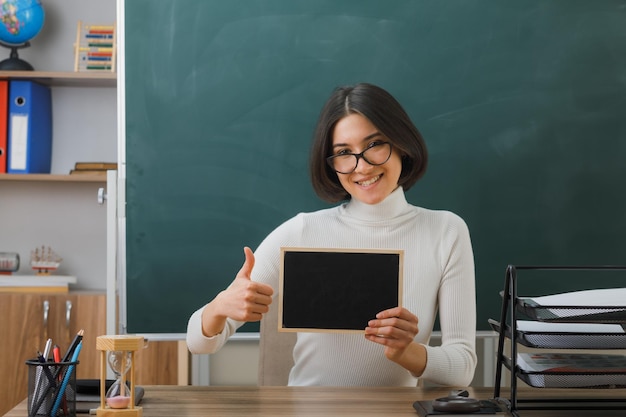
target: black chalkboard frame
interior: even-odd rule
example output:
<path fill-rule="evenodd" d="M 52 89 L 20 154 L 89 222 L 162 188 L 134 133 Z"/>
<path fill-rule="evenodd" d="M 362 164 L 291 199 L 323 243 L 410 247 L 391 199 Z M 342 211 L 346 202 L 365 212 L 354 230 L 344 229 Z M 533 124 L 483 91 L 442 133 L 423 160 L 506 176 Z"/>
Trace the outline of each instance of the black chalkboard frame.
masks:
<path fill-rule="evenodd" d="M 363 333 L 368 321 L 382 310 L 402 305 L 403 281 L 403 265 L 404 251 L 392 249 L 355 249 L 282 247 L 279 280 L 278 330 L 282 332 L 322 332 Z"/>

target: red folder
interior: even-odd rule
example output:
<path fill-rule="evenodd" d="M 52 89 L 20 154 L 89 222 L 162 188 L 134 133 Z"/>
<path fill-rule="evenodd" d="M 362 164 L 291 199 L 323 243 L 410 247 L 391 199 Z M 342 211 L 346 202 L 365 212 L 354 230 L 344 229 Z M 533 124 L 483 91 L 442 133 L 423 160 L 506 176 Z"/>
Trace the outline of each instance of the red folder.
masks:
<path fill-rule="evenodd" d="M 7 147 L 8 125 L 7 127 L 8 113 L 8 80 L 0 80 L 0 174 L 7 172 L 7 155 L 8 151 Z"/>

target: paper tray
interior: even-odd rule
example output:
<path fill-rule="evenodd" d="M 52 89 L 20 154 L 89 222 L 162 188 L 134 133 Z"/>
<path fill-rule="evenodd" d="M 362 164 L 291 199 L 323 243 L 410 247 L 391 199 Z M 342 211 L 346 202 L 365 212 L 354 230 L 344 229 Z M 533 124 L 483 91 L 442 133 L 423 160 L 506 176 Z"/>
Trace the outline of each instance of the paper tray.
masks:
<path fill-rule="evenodd" d="M 596 374 L 548 373 L 526 372 L 518 368 L 517 376 L 528 385 L 537 388 L 574 388 L 597 389 L 609 389 L 626 388 L 626 374 Z"/>
<path fill-rule="evenodd" d="M 539 305 L 533 299 L 519 298 L 517 304 L 518 311 L 532 319 L 542 321 L 565 322 L 592 323 L 626 323 L 626 308 L 621 306 L 567 306 Z"/>
<path fill-rule="evenodd" d="M 626 356 L 622 355 L 565 353 L 517 353 L 516 375 L 530 386 L 540 388 L 626 388 Z"/>
<path fill-rule="evenodd" d="M 590 323 L 626 323 L 626 306 L 624 302 L 626 298 L 626 288 L 612 288 L 606 289 L 577 291 L 538 297 L 518 297 L 516 305 L 517 310 L 534 320 L 544 321 Z"/>
<path fill-rule="evenodd" d="M 587 325 L 576 323 L 538 323 L 518 321 L 518 327 L 524 326 L 525 330 L 516 330 L 516 341 L 525 346 L 533 348 L 572 349 L 626 349 L 626 334 L 622 329 L 620 332 L 621 326 L 611 325 Z M 490 318 L 489 323 L 493 330 L 500 334 L 500 323 Z M 509 326 L 506 326 L 505 336 L 511 340 L 511 330 Z M 598 327 L 590 331 L 576 331 L 576 328 L 589 329 L 594 326 Z M 535 324 L 537 329 L 527 329 Z M 604 329 L 612 331 L 601 331 Z"/>

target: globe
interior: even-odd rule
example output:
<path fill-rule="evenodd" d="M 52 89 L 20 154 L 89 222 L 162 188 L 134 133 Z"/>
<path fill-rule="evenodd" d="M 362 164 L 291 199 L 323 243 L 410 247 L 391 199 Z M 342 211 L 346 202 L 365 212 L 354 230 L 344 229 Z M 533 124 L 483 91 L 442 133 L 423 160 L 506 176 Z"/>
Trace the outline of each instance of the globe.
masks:
<path fill-rule="evenodd" d="M 43 26 L 45 17 L 45 13 L 40 0 L 0 0 L 0 44 L 11 49 L 11 58 L 0 62 L 0 70 L 33 70 L 32 66 L 18 57 L 17 49 L 29 46 L 29 41 L 35 37 L 41 30 Z"/>

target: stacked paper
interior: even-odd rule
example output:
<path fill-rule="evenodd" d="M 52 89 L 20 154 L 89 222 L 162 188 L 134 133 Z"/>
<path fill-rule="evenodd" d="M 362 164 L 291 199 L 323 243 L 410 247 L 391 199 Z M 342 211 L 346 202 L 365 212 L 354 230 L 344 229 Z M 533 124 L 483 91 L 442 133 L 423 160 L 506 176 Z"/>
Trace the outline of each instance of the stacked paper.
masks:
<path fill-rule="evenodd" d="M 542 306 L 558 317 L 567 318 L 579 316 L 592 315 L 602 313 L 624 313 L 626 319 L 626 288 L 609 288 L 605 289 L 599 289 L 569 292 L 546 296 L 526 298 L 527 297 L 520 297 L 521 300 L 527 300 L 534 303 L 540 307 Z M 566 307 L 577 307 L 573 309 L 569 309 Z"/>
<path fill-rule="evenodd" d="M 553 387 L 557 388 L 564 387 L 576 388 L 609 386 L 620 387 L 626 386 L 626 356 L 622 355 L 549 353 L 519 353 L 517 357 L 517 365 L 524 376 L 526 382 L 535 387 Z"/>

